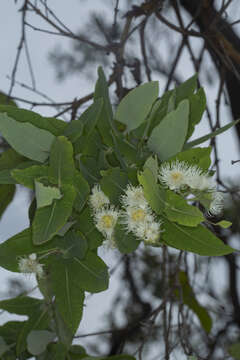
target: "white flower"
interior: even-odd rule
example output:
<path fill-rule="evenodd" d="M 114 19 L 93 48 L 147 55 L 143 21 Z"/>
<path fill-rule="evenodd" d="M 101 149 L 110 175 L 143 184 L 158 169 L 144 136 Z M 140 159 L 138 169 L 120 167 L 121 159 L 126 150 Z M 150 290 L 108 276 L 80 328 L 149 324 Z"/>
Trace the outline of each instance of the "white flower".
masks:
<path fill-rule="evenodd" d="M 163 164 L 160 168 L 158 177 L 161 182 L 170 189 L 173 190 L 179 190 L 188 184 L 190 176 L 194 176 L 192 175 L 198 176 L 200 175 L 200 171 L 196 166 L 192 166 L 183 161 L 181 161 L 181 162 L 177 160 L 171 163 L 167 163 Z"/>
<path fill-rule="evenodd" d="M 126 195 L 124 195 L 121 197 L 123 205 L 126 207 L 130 206 L 131 207 L 137 207 L 142 208 L 144 209 L 148 207 L 148 203 L 144 196 L 143 188 L 140 186 L 135 187 L 129 184 L 126 189 L 125 192 Z"/>
<path fill-rule="evenodd" d="M 92 188 L 92 194 L 91 194 L 89 199 L 90 205 L 92 208 L 94 212 L 99 210 L 103 207 L 110 204 L 110 202 L 108 198 L 101 189 L 99 185 L 99 183 Z"/>
<path fill-rule="evenodd" d="M 44 272 L 43 269 L 43 265 L 41 264 L 37 261 L 37 257 L 35 253 L 33 253 L 27 257 L 23 257 L 19 259 L 18 264 L 20 272 L 25 273 L 35 273 L 39 278 L 43 277 Z"/>
<path fill-rule="evenodd" d="M 122 223 L 126 225 L 128 231 L 136 232 L 136 229 L 139 228 L 139 232 L 141 227 L 144 223 L 154 221 L 154 219 L 150 209 L 148 208 L 143 209 L 143 208 L 128 206 L 122 216 Z"/>
<path fill-rule="evenodd" d="M 220 215 L 223 209 L 224 201 L 222 193 L 218 192 L 214 192 L 212 196 L 212 201 L 210 205 L 210 209 L 209 210 L 210 214 L 215 215 Z"/>
<path fill-rule="evenodd" d="M 214 181 L 210 176 L 202 174 L 198 174 L 194 173 L 196 174 L 190 174 L 188 180 L 187 185 L 193 189 L 195 189 L 201 191 L 213 191 L 216 189 L 216 185 Z"/>
<path fill-rule="evenodd" d="M 113 237 L 114 228 L 116 224 L 119 215 L 119 211 L 115 210 L 113 206 L 112 206 L 108 208 L 103 208 L 97 212 L 95 214 L 95 221 L 97 229 L 110 241 Z"/>
<path fill-rule="evenodd" d="M 160 238 L 161 229 L 160 231 L 161 222 L 152 221 L 152 222 L 147 221 L 139 226 L 140 227 L 136 228 L 136 236 L 143 240 L 144 240 L 145 244 L 156 244 Z"/>

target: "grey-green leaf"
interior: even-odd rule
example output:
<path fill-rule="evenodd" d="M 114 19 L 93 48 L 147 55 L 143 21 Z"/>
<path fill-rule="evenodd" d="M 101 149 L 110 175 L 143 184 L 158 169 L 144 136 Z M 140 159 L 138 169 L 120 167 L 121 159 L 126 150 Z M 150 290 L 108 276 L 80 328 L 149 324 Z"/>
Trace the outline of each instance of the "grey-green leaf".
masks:
<path fill-rule="evenodd" d="M 33 355 L 38 355 L 42 353 L 46 350 L 47 345 L 55 339 L 56 335 L 55 333 L 45 330 L 33 330 L 28 334 L 27 339 L 27 347 L 29 352 Z"/>
<path fill-rule="evenodd" d="M 202 225 L 198 225 L 197 227 L 189 227 L 170 222 L 165 218 L 163 227 L 165 231 L 162 234 L 163 241 L 168 245 L 178 249 L 192 252 L 204 256 L 220 256 L 224 255 L 229 254 L 235 251 L 234 249 L 227 245 L 226 245 L 210 231 Z"/>
<path fill-rule="evenodd" d="M 46 186 L 39 181 L 37 180 L 35 180 L 35 192 L 36 196 L 37 208 L 38 209 L 42 207 L 49 206 L 53 203 L 53 200 L 57 200 L 61 199 L 62 196 L 60 190 L 56 187 L 50 186 Z"/>
<path fill-rule="evenodd" d="M 33 226 L 33 242 L 35 245 L 39 245 L 50 240 L 53 236 L 57 234 L 67 221 L 72 211 L 73 204 L 76 194 L 74 187 L 70 185 L 63 185 L 62 188 L 63 197 L 59 200 L 54 200 L 52 205 L 39 208 L 36 211 L 32 226 Z"/>
<path fill-rule="evenodd" d="M 135 129 L 141 125 L 145 120 L 158 96 L 158 82 L 154 81 L 143 84 L 137 87 L 133 90 L 128 93 L 121 101 L 117 108 L 115 116 L 116 120 L 127 125 L 127 130 L 130 131 Z"/>
<path fill-rule="evenodd" d="M 160 123 L 159 125 L 154 128 L 150 136 L 148 141 L 148 145 L 149 149 L 157 154 L 160 160 L 165 160 L 173 156 L 182 150 L 186 137 L 188 129 L 189 115 L 189 100 L 183 100 L 178 106 L 176 110 L 169 113 L 165 117 Z"/>
<path fill-rule="evenodd" d="M 232 127 L 238 124 L 240 120 L 240 119 L 236 119 L 238 120 L 233 121 L 226 125 L 220 128 L 215 131 L 208 134 L 197 139 L 187 143 L 184 145 L 184 149 L 188 149 L 195 146 L 200 144 L 222 133 L 223 133 Z"/>
<path fill-rule="evenodd" d="M 55 136 L 47 130 L 40 129 L 33 125 L 29 123 L 20 123 L 4 113 L 0 113 L 0 131 L 7 142 L 20 154 L 31 159 L 36 161 L 43 162 L 48 158 L 51 146 L 54 140 Z"/>

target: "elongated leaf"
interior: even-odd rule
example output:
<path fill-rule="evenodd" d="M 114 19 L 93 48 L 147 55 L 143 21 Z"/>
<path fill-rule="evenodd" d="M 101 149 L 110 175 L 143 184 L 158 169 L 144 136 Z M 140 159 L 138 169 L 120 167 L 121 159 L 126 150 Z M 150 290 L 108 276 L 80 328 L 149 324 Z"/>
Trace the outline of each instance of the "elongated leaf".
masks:
<path fill-rule="evenodd" d="M 80 231 L 72 230 L 71 230 L 64 236 L 63 240 L 63 244 L 61 244 L 61 248 L 65 249 L 64 254 L 64 258 L 67 258 L 65 259 L 76 257 L 80 259 L 84 259 L 88 249 L 88 245 L 86 237 Z"/>
<path fill-rule="evenodd" d="M 39 181 L 37 180 L 35 180 L 35 192 L 36 196 L 37 208 L 38 209 L 42 207 L 48 206 L 52 205 L 53 201 L 61 199 L 62 197 L 60 190 L 56 187 L 50 186 L 46 186 Z"/>
<path fill-rule="evenodd" d="M 10 238 L 4 242 L 0 244 L 0 266 L 1 266 L 10 271 L 19 272 L 18 263 L 19 258 L 25 256 L 35 253 L 43 254 L 49 250 L 54 250 L 57 248 L 62 249 L 60 248 L 67 249 L 61 237 L 56 236 L 52 241 L 38 246 L 34 245 L 32 241 L 32 228 L 28 228 Z"/>
<path fill-rule="evenodd" d="M 38 355 L 42 353 L 46 350 L 47 345 L 53 341 L 56 337 L 56 334 L 47 330 L 33 330 L 28 334 L 27 339 L 27 348 L 30 353 L 34 355 Z"/>
<path fill-rule="evenodd" d="M 2 336 L 7 342 L 8 343 L 13 343 L 15 342 L 18 335 L 24 325 L 25 322 L 23 321 L 8 321 L 8 322 L 1 326 L 0 327 L 0 336 Z M 14 359 L 12 360 L 15 360 L 15 356 Z"/>
<path fill-rule="evenodd" d="M 136 238 L 133 233 L 128 232 L 126 231 L 126 227 L 119 223 L 117 223 L 114 230 L 114 240 L 116 243 L 118 250 L 122 253 L 127 254 L 125 253 L 130 253 L 136 250 L 138 247 L 140 243 L 140 241 L 136 239 Z"/>
<path fill-rule="evenodd" d="M 48 325 L 49 320 L 47 308 L 45 307 L 40 307 L 34 311 L 29 318 L 25 323 L 19 334 L 17 339 L 16 350 L 17 356 L 19 356 L 21 352 L 25 350 L 27 347 L 27 342 L 26 340 L 29 333 L 33 330 L 45 330 Z"/>
<path fill-rule="evenodd" d="M 189 126 L 187 135 L 187 139 L 191 136 L 193 132 L 195 127 L 200 121 L 205 110 L 206 106 L 206 97 L 203 88 L 201 88 L 195 93 L 197 94 L 193 94 L 189 97 L 190 105 L 190 111 Z"/>
<path fill-rule="evenodd" d="M 10 169 L 14 168 L 21 163 L 26 160 L 27 160 L 26 158 L 19 154 L 13 149 L 10 148 L 5 151 L 1 153 L 0 160 L 0 170 Z"/>
<path fill-rule="evenodd" d="M 204 221 L 204 217 L 202 213 L 199 209 L 194 206 L 187 204 L 186 200 L 184 199 L 179 195 L 169 190 L 167 191 L 166 206 L 164 210 L 166 215 L 170 221 L 173 221 L 178 223 L 179 224 L 187 226 L 196 226 L 202 222 Z"/>
<path fill-rule="evenodd" d="M 43 305 L 43 301 L 39 299 L 27 296 L 18 296 L 18 297 L 6 300 L 4 300 L 0 301 L 0 309 L 7 311 L 10 313 L 20 315 L 30 315 L 42 305 Z"/>
<path fill-rule="evenodd" d="M 153 81 L 144 84 L 137 87 L 133 90 L 128 93 L 121 101 L 117 108 L 115 116 L 116 120 L 127 125 L 127 130 L 130 131 L 135 129 L 143 123 L 151 109 L 154 103 L 158 96 L 158 82 Z"/>
<path fill-rule="evenodd" d="M 35 126 L 41 129 L 44 129 L 51 132 L 53 135 L 58 136 L 62 134 L 64 130 L 64 129 L 67 125 L 67 123 L 59 119 L 58 119 L 51 117 L 46 117 L 48 118 L 43 117 L 37 113 L 29 110 L 16 108 L 16 107 L 5 105 L 0 105 L 0 113 L 7 113 L 8 116 L 14 119 L 20 123 L 26 123 L 24 122 L 30 123 Z"/>
<path fill-rule="evenodd" d="M 160 160 L 165 160 L 173 156 L 182 150 L 186 137 L 188 128 L 189 116 L 189 100 L 183 100 L 178 106 L 176 110 L 169 113 L 166 116 L 160 123 L 157 127 L 154 128 L 150 136 L 148 141 L 148 145 L 149 149 L 157 154 Z"/>
<path fill-rule="evenodd" d="M 108 283 L 109 279 L 107 266 L 100 257 L 98 257 L 94 252 L 89 251 L 86 257 L 82 260 L 76 257 L 73 262 L 71 259 L 71 265 L 73 269 L 72 271 L 78 275 L 76 280 L 83 290 L 90 292 L 95 293 L 106 290 L 108 287 Z"/>
<path fill-rule="evenodd" d="M 115 132 L 115 127 L 113 121 L 113 114 L 111 105 L 109 97 L 108 86 L 105 76 L 105 75 L 101 67 L 99 67 L 98 70 L 98 79 L 95 87 L 94 98 L 94 102 L 99 99 L 99 98 L 103 100 L 103 105 L 98 119 L 98 123 L 97 125 L 99 132 L 101 135 L 103 140 L 108 146 L 112 146 L 113 144 L 111 132 Z"/>
<path fill-rule="evenodd" d="M 4 105 L 8 105 L 12 106 L 17 107 L 16 103 L 11 99 L 10 99 L 8 95 L 2 92 L 0 92 L 0 104 Z"/>
<path fill-rule="evenodd" d="M 197 86 L 197 73 L 190 78 L 181 84 L 176 88 L 176 103 L 179 104 L 182 100 L 187 99 L 193 94 Z"/>
<path fill-rule="evenodd" d="M 121 195 L 124 191 L 126 187 L 128 182 L 128 178 L 126 173 L 120 170 L 120 168 L 112 168 L 110 169 L 105 171 L 101 171 L 102 178 L 100 182 L 101 188 L 105 194 L 105 195 L 109 197 L 111 203 L 118 205 L 119 203 L 119 199 Z"/>
<path fill-rule="evenodd" d="M 227 245 L 226 245 L 204 226 L 200 225 L 196 227 L 190 227 L 184 226 L 169 222 L 166 218 L 164 221 L 164 230 L 165 230 L 162 234 L 163 241 L 168 245 L 178 249 L 192 252 L 204 256 L 219 256 L 229 254 L 235 251 L 234 249 Z"/>
<path fill-rule="evenodd" d="M 4 184 L 5 185 L 0 185 L 0 219 L 1 217 L 8 206 L 13 199 L 15 192 L 15 185 L 9 184 L 10 185 Z"/>
<path fill-rule="evenodd" d="M 86 238 L 88 242 L 88 246 L 90 250 L 95 250 L 102 244 L 103 238 L 102 234 L 97 230 L 95 225 L 93 221 L 93 215 L 89 207 L 86 207 L 81 213 L 81 214 L 76 217 L 77 222 L 76 220 L 75 228 L 82 232 Z"/>
<path fill-rule="evenodd" d="M 50 240 L 64 225 L 67 221 L 72 212 L 72 208 L 73 204 L 76 194 L 74 187 L 70 185 L 62 185 L 62 191 L 63 197 L 59 200 L 54 201 L 51 206 L 48 206 L 37 209 L 35 215 L 32 226 L 33 226 L 33 242 L 35 245 L 39 245 Z"/>
<path fill-rule="evenodd" d="M 138 177 L 139 183 L 143 186 L 144 194 L 144 195 L 152 209 L 158 214 L 161 214 L 166 205 L 165 202 L 166 193 L 164 189 L 161 188 L 153 174 L 149 168 L 145 168 L 143 172 L 139 174 L 138 173 Z"/>
<path fill-rule="evenodd" d="M 178 288 L 175 291 L 176 296 L 184 302 L 184 304 L 188 306 L 197 316 L 202 326 L 207 333 L 211 332 L 212 324 L 212 320 L 209 314 L 205 308 L 198 302 L 190 285 L 186 273 L 182 271 L 180 271 L 178 275 L 178 278 L 181 285 L 181 293 Z"/>
<path fill-rule="evenodd" d="M 82 317 L 84 297 L 84 292 L 81 286 L 81 282 L 79 280 L 79 275 L 72 261 L 68 261 L 61 259 L 54 262 L 51 268 L 51 273 L 52 285 L 55 297 L 56 304 L 61 315 L 64 321 L 72 333 L 74 335 L 77 330 Z"/>
<path fill-rule="evenodd" d="M 11 171 L 11 176 L 15 179 L 17 183 L 21 184 L 31 189 L 34 189 L 35 185 L 35 179 L 43 177 L 47 177 L 48 173 L 48 167 L 44 165 L 35 165 L 22 169 L 15 169 Z"/>
<path fill-rule="evenodd" d="M 60 188 L 62 184 L 73 184 L 74 178 L 75 168 L 73 158 L 73 150 L 71 142 L 65 138 L 65 137 L 61 136 L 56 138 L 52 146 L 50 156 L 50 162 L 49 175 Z"/>
<path fill-rule="evenodd" d="M 87 182 L 79 171 L 75 170 L 74 182 L 76 193 L 76 197 L 74 203 L 74 207 L 77 211 L 81 212 L 81 211 L 85 204 L 88 198 L 90 192 L 90 188 Z"/>
<path fill-rule="evenodd" d="M 185 161 L 191 165 L 196 165 L 202 169 L 202 170 L 207 171 L 209 168 L 211 164 L 211 156 L 210 158 L 211 151 L 211 147 L 199 148 L 201 147 L 197 148 L 194 148 L 183 151 L 175 156 L 168 160 L 172 161 L 174 160 Z"/>
<path fill-rule="evenodd" d="M 24 156 L 36 161 L 43 162 L 48 158 L 51 146 L 55 137 L 49 132 L 45 130 L 37 128 L 37 127 L 29 123 L 20 123 L 4 113 L 0 113 L 0 130 L 3 136 L 6 140 L 16 151 Z"/>
<path fill-rule="evenodd" d="M 11 173 L 13 171 L 10 169 L 0 170 L 0 184 L 16 184 L 17 182 L 14 178 Z M 29 167 L 35 164 L 35 162 L 30 160 L 27 160 L 17 165 L 15 169 L 24 169 Z"/>
<path fill-rule="evenodd" d="M 1 335 L 0 337 L 0 356 L 1 356 L 11 348 L 6 344 L 6 343 L 3 337 Z"/>
<path fill-rule="evenodd" d="M 240 119 L 236 119 L 238 120 L 233 121 L 226 125 L 220 128 L 215 131 L 208 134 L 197 139 L 187 143 L 184 145 L 184 149 L 188 149 L 200 144 L 222 133 L 226 131 L 235 125 L 239 123 Z"/>

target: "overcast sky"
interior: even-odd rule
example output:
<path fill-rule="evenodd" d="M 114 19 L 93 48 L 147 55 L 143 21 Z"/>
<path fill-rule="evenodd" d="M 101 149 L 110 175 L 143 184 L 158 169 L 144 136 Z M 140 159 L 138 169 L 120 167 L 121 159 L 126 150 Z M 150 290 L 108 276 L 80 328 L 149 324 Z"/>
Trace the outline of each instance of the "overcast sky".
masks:
<path fill-rule="evenodd" d="M 56 101 L 70 101 L 76 97 L 84 96 L 93 90 L 93 82 L 89 83 L 79 75 L 73 76 L 62 83 L 57 83 L 54 69 L 50 64 L 48 58 L 49 51 L 53 49 L 55 45 L 61 43 L 63 47 L 70 48 L 69 41 L 50 36 L 37 32 L 32 31 L 28 33 L 28 41 L 38 90 L 47 94 Z M 21 30 L 20 14 L 16 11 L 20 8 L 20 0 L 15 5 L 13 0 L 1 0 L 0 25 L 1 34 L 0 45 L 0 91 L 8 92 L 10 83 L 6 76 L 11 74 L 15 58 Z M 65 23 L 69 25 L 72 30 L 78 29 L 81 21 L 86 18 L 89 9 L 96 9 L 99 5 L 107 14 L 107 10 L 104 6 L 104 1 L 98 0 L 85 1 L 75 0 L 62 1 L 56 0 L 49 1 L 53 10 L 56 10 L 58 17 Z M 27 206 L 28 202 L 25 192 L 19 191 L 14 201 L 9 207 L 1 221 L 0 234 L 0 241 L 4 241 L 9 237 L 20 231 L 28 226 Z M 111 298 L 118 286 L 114 279 L 110 281 L 110 290 L 90 297 L 84 313 L 84 320 L 81 326 L 81 332 L 90 332 L 96 329 L 102 329 L 101 325 L 99 321 L 101 315 L 111 302 Z M 235 160 L 239 158 L 238 152 L 231 130 L 226 133 L 218 137 L 221 163 L 222 174 L 226 177 L 234 177 L 236 178 L 240 176 L 240 165 L 231 165 L 231 160 Z M 16 79 L 21 82 L 29 85 L 30 79 L 29 73 L 24 56 L 21 60 Z M 16 85 L 14 89 L 14 96 L 36 98 L 35 95 Z M 188 60 L 186 57 L 182 64 L 181 72 L 184 80 L 193 75 L 191 70 L 188 65 Z M 199 126 L 196 137 L 203 135 L 210 131 L 206 122 Z M 207 94 L 208 101 L 212 107 L 214 103 L 216 87 L 212 87 Z M 4 270 L 0 270 L 2 282 L 1 294 L 4 290 L 6 285 L 5 278 L 11 274 Z M 114 266 L 115 261 L 102 250 L 103 257 L 110 267 Z M 38 111 L 45 115 L 53 115 L 56 111 L 52 111 L 46 108 L 38 108 L 34 111 Z M 224 125 L 228 123 L 231 117 L 227 110 L 222 107 L 222 112 L 224 116 Z M 41 22 L 37 23 L 34 16 L 34 22 L 35 26 L 42 25 Z M 97 77 L 97 72 L 95 68 L 95 80 Z"/>

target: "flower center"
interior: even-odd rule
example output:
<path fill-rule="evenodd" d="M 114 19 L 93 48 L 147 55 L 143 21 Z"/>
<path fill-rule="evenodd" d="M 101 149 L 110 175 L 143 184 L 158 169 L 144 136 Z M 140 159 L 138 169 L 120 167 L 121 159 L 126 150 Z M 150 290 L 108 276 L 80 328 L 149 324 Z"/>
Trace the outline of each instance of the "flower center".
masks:
<path fill-rule="evenodd" d="M 114 220 L 112 216 L 110 215 L 105 215 L 102 217 L 102 221 L 105 228 L 112 228 L 114 224 Z"/>
<path fill-rule="evenodd" d="M 139 209 L 135 211 L 134 210 L 131 216 L 132 220 L 136 221 L 137 222 L 141 221 L 145 218 L 146 214 L 144 210 L 143 209 Z"/>
<path fill-rule="evenodd" d="M 181 181 L 183 177 L 182 173 L 181 173 L 177 171 L 173 172 L 171 174 L 172 179 L 174 182 L 178 182 Z"/>

